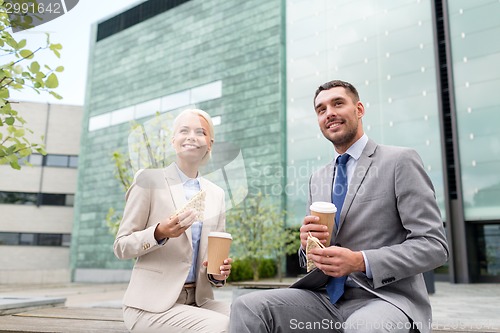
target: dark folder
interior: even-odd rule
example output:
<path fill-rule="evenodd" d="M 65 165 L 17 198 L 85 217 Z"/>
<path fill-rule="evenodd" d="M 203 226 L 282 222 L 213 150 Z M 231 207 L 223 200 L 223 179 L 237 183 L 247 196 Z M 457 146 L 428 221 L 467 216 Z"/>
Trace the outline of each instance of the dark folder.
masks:
<path fill-rule="evenodd" d="M 316 268 L 311 271 L 291 285 L 290 288 L 316 290 L 324 288 L 328 281 L 329 276 L 325 275 L 320 269 Z"/>

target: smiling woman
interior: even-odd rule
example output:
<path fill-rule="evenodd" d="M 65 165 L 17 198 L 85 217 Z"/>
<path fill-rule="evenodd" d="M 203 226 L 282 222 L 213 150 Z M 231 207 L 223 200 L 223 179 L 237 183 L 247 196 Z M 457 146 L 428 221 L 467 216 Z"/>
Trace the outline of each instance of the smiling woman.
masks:
<path fill-rule="evenodd" d="M 126 195 L 126 205 L 114 245 L 115 255 L 121 259 L 137 258 L 124 300 L 124 321 L 128 329 L 134 332 L 185 332 L 187 327 L 206 332 L 227 331 L 229 308 L 228 304 L 214 301 L 212 286 L 222 287 L 230 273 L 232 258 L 226 258 L 217 274 L 208 274 L 207 269 L 207 254 L 208 234 L 212 231 L 224 232 L 225 228 L 225 195 L 223 190 L 200 175 L 198 169 L 209 160 L 214 138 L 214 130 L 211 118 L 206 112 L 196 109 L 188 109 L 180 113 L 175 119 L 171 143 L 176 153 L 176 161 L 163 169 L 144 169 L 138 172 Z M 194 209 L 185 209 L 185 207 L 197 207 Z M 189 205 L 194 201 L 199 201 L 194 205 Z"/>
<path fill-rule="evenodd" d="M 198 172 L 198 168 L 209 160 L 212 145 L 214 141 L 214 132 L 212 120 L 206 112 L 198 109 L 187 109 L 177 116 L 174 122 L 174 134 L 172 139 L 172 143 L 177 155 L 177 164 L 188 176 L 195 177 Z"/>

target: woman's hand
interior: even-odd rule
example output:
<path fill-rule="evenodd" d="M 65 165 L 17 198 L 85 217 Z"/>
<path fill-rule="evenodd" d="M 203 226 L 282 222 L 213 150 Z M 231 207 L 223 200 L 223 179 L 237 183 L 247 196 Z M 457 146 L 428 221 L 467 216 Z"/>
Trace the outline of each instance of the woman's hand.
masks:
<path fill-rule="evenodd" d="M 196 218 L 196 215 L 193 211 L 189 210 L 178 215 L 174 215 L 167 219 L 160 222 L 157 226 L 154 233 L 155 239 L 159 241 L 166 238 L 174 238 L 178 237 L 186 231 L 194 222 Z"/>
<path fill-rule="evenodd" d="M 217 280 L 222 281 L 226 279 L 230 274 L 231 269 L 231 265 L 233 261 L 231 258 L 228 258 L 224 260 L 223 265 L 220 266 L 220 268 L 221 274 L 212 274 L 213 278 Z M 208 266 L 208 261 L 204 261 L 202 264 L 206 267 Z"/>

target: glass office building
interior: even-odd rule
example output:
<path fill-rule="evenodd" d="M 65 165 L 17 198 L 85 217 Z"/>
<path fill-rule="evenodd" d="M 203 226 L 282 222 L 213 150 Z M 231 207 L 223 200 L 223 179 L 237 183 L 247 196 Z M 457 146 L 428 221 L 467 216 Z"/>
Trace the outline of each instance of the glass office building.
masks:
<path fill-rule="evenodd" d="M 157 112 L 174 115 L 187 106 L 201 107 L 214 116 L 218 141 L 233 143 L 243 156 L 249 194 L 261 191 L 269 194 L 288 211 L 287 226 L 299 226 L 305 211 L 308 179 L 311 173 L 332 160 L 334 147 L 320 134 L 313 108 L 313 95 L 318 85 L 333 79 L 347 80 L 355 85 L 366 108 L 363 124 L 367 135 L 378 143 L 406 146 L 417 150 L 433 183 L 452 251 L 450 263 L 441 270 L 455 282 L 500 281 L 500 133 L 496 128 L 500 121 L 500 73 L 494 69 L 500 58 L 500 41 L 495 37 L 500 31 L 500 2 L 491 0 L 466 1 L 410 0 L 277 0 L 227 1 L 217 0 L 161 1 L 149 0 L 96 25 L 92 50 L 85 124 L 80 159 L 81 164 L 72 250 L 72 266 L 75 280 L 92 280 L 96 272 L 110 280 L 126 276 L 131 266 L 115 259 L 110 250 L 113 239 L 102 222 L 110 205 L 123 208 L 123 195 L 112 178 L 113 166 L 109 156 L 116 147 L 126 147 L 129 121 L 146 122 Z"/>

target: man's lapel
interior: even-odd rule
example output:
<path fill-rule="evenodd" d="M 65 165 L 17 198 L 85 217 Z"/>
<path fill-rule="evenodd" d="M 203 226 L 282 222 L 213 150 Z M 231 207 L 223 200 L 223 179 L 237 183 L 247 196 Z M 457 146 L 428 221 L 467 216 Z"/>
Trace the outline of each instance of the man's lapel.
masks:
<path fill-rule="evenodd" d="M 339 221 L 339 231 L 343 224 L 346 215 L 349 210 L 352 203 L 361 186 L 362 183 L 372 163 L 372 156 L 378 144 L 369 139 L 358 161 L 348 188 L 348 191 L 345 198 L 341 212 L 336 212 L 341 214 Z"/>
<path fill-rule="evenodd" d="M 312 189 L 316 192 L 313 201 L 333 202 L 332 201 L 333 178 L 334 172 L 334 161 L 326 165 L 320 177 L 320 182 L 312 185 L 316 187 Z M 306 208 L 309 210 L 309 207 Z"/>

